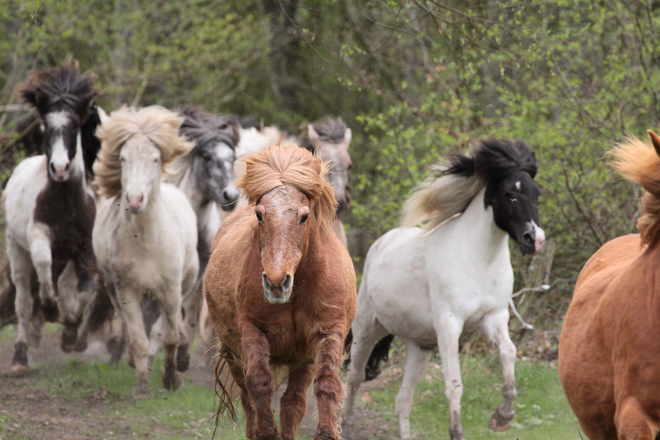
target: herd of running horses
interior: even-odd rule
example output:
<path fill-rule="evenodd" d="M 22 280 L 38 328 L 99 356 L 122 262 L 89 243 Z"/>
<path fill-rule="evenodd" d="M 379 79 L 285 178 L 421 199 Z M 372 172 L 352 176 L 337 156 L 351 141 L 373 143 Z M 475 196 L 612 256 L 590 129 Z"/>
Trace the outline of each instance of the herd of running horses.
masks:
<path fill-rule="evenodd" d="M 403 204 L 402 225 L 379 238 L 368 251 L 359 292 L 343 226 L 336 215 L 350 206 L 350 131 L 339 117 L 308 125 L 305 138 L 290 139 L 272 127 L 261 127 L 188 107 L 173 111 L 161 107 L 121 108 L 107 115 L 96 103 L 95 77 L 80 73 L 77 62 L 70 59 L 58 68 L 33 72 L 18 93 L 37 113 L 31 129 L 44 154 L 27 157 L 15 168 L 2 194 L 11 282 L 18 325 L 11 370 L 18 372 L 28 369 L 28 345 L 37 346 L 45 320 L 62 323 L 61 347 L 66 352 L 86 350 L 88 337 L 118 315 L 122 326 L 106 344 L 115 363 L 124 355 L 137 374 L 137 394 L 149 395 L 148 368 L 160 347 L 164 352 L 163 386 L 176 391 L 189 364 L 191 344 L 199 331 L 203 345 L 217 347 L 216 387 L 221 410 L 236 418 L 235 400 L 242 400 L 248 439 L 294 439 L 306 409 L 307 390 L 312 386 L 319 417 L 315 439 L 331 439 L 350 438 L 356 427 L 354 406 L 361 383 L 377 374 L 378 359 L 384 357 L 394 335 L 406 345 L 406 367 L 396 404 L 400 439 L 412 439 L 409 421 L 414 394 L 436 347 L 442 360 L 452 440 L 464 439 L 460 412 L 463 389 L 459 360 L 459 337 L 465 327 L 479 327 L 500 353 L 504 379 L 502 398 L 488 425 L 494 432 L 508 429 L 514 417 L 516 347 L 508 336 L 509 304 L 514 282 L 508 243 L 511 237 L 524 255 L 535 255 L 546 240 L 539 221 L 536 156 L 523 141 L 478 140 L 467 154 L 458 153 L 439 163 Z M 660 429 L 660 339 L 653 332 L 660 319 L 660 246 L 660 139 L 650 130 L 651 145 L 632 138 L 613 149 L 614 167 L 628 179 L 645 187 L 637 234 L 620 237 L 604 245 L 583 267 L 565 320 L 559 348 L 559 374 L 567 397 L 586 435 L 592 439 L 654 439 Z M 280 402 L 279 430 L 272 409 L 273 395 L 280 383 L 287 383 Z M 352 358 L 345 376 L 346 397 L 340 373 L 347 351 Z"/>

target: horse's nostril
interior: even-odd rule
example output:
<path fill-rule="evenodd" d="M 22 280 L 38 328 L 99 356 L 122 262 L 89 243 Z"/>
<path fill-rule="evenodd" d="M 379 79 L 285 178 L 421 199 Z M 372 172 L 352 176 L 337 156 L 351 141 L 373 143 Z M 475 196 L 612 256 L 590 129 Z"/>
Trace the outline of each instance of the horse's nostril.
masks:
<path fill-rule="evenodd" d="M 525 244 L 530 245 L 534 243 L 533 233 L 527 232 L 523 234 L 523 240 Z"/>
<path fill-rule="evenodd" d="M 262 283 L 266 291 L 268 291 L 270 294 L 271 289 L 270 285 L 268 281 L 266 273 L 263 273 L 262 276 Z"/>
<path fill-rule="evenodd" d="M 65 166 L 65 171 L 68 171 L 69 169 L 70 164 L 68 162 Z"/>
<path fill-rule="evenodd" d="M 56 170 L 54 165 L 51 161 L 50 166 L 50 168 L 52 172 L 52 173 L 56 173 Z"/>
<path fill-rule="evenodd" d="M 286 292 L 291 288 L 292 280 L 292 276 L 289 274 L 287 274 L 285 278 L 284 282 L 282 286 L 282 289 L 285 293 Z"/>

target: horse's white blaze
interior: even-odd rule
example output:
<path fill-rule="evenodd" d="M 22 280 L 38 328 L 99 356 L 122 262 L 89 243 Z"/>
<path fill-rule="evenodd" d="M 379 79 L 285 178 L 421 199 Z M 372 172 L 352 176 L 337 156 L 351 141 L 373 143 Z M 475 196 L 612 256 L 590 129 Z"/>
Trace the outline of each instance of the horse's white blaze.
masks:
<path fill-rule="evenodd" d="M 217 144 L 215 148 L 215 152 L 216 156 L 222 160 L 233 162 L 234 156 L 234 151 L 225 143 L 222 142 Z"/>
<path fill-rule="evenodd" d="M 520 181 L 516 181 L 515 183 L 515 187 L 518 189 L 521 189 L 521 183 Z"/>
<path fill-rule="evenodd" d="M 53 112 L 46 115 L 46 119 L 49 127 L 53 129 L 60 129 L 67 125 L 70 121 L 69 113 L 65 111 L 61 111 L 59 112 Z"/>
<path fill-rule="evenodd" d="M 68 156 L 68 152 L 64 144 L 63 136 L 59 135 L 56 139 L 51 148 L 50 164 L 54 169 L 54 175 L 51 169 L 51 177 L 56 180 L 64 180 L 68 175 L 68 167 L 70 160 Z"/>

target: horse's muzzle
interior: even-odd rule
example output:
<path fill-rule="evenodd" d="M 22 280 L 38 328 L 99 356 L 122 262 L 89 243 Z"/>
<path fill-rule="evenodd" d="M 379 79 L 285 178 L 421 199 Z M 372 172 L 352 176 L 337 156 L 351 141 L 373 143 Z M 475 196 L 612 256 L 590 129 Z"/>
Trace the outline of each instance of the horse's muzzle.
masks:
<path fill-rule="evenodd" d="M 293 282 L 293 275 L 287 273 L 286 275 L 281 283 L 271 284 L 265 271 L 262 275 L 262 282 L 264 289 L 264 299 L 271 304 L 283 304 L 289 301 L 291 295 Z"/>

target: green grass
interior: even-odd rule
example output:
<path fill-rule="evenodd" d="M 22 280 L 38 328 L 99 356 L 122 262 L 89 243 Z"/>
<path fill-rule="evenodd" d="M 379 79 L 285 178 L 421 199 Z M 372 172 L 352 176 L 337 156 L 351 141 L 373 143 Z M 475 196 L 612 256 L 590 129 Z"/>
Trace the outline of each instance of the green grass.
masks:
<path fill-rule="evenodd" d="M 516 382 L 518 395 L 514 403 L 516 414 L 511 428 L 505 433 L 496 433 L 488 430 L 488 422 L 497 405 L 501 402 L 502 376 L 497 357 L 487 360 L 481 355 L 462 356 L 461 362 L 464 391 L 462 399 L 462 421 L 465 437 L 471 440 L 487 439 L 554 440 L 579 440 L 578 423 L 567 402 L 557 375 L 557 371 L 544 362 L 540 363 L 518 360 L 516 364 Z M 425 378 L 415 392 L 415 401 L 411 415 L 411 430 L 417 439 L 439 439 L 448 438 L 449 422 L 448 402 L 445 396 L 441 370 L 431 364 Z M 371 402 L 361 404 L 369 410 L 373 410 L 396 425 L 395 400 L 401 381 L 395 380 L 387 388 L 370 392 Z"/>

